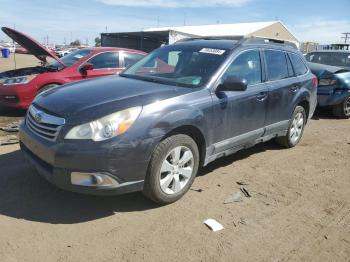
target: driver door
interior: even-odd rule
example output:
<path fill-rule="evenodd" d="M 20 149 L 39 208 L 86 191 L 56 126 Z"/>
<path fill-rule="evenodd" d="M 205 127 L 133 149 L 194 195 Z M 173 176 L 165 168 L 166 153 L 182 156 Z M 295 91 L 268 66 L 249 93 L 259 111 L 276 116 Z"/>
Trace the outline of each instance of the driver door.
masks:
<path fill-rule="evenodd" d="M 214 120 L 213 127 L 215 130 L 213 136 L 216 143 L 215 148 L 216 153 L 254 141 L 263 135 L 265 123 L 268 95 L 268 89 L 263 81 L 261 54 L 258 49 L 252 49 L 241 52 L 228 67 L 226 71 L 221 78 L 221 82 L 225 81 L 225 77 L 236 77 L 246 80 L 248 85 L 246 91 L 220 91 L 213 94 L 214 114 Z"/>
<path fill-rule="evenodd" d="M 119 65 L 119 52 L 113 51 L 107 51 L 109 52 L 104 52 L 96 55 L 89 59 L 86 63 L 90 63 L 93 64 L 93 69 L 86 72 L 86 76 L 84 76 L 84 79 L 87 79 L 97 77 L 110 75 L 119 73 L 122 69 Z"/>

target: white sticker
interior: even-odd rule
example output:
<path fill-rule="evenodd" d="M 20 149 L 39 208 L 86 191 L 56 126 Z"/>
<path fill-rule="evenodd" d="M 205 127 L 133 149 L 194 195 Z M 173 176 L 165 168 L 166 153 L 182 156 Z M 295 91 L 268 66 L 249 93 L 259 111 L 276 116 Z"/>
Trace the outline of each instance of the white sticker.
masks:
<path fill-rule="evenodd" d="M 83 58 L 83 56 L 79 54 L 78 54 L 74 56 L 75 58 L 79 59 Z"/>
<path fill-rule="evenodd" d="M 204 48 L 202 49 L 198 52 L 205 53 L 219 55 L 221 55 L 225 53 L 225 50 L 217 49 L 208 48 Z"/>

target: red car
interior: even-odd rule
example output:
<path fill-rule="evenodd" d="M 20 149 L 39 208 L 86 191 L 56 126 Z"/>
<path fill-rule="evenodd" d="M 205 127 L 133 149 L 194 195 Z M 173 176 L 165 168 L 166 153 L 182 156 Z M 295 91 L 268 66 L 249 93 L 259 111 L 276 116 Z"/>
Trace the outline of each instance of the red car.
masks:
<path fill-rule="evenodd" d="M 3 27 L 2 31 L 40 60 L 44 64 L 41 66 L 17 69 L 0 73 L 0 107 L 8 107 L 22 109 L 27 109 L 35 98 L 37 94 L 55 86 L 77 81 L 91 78 L 116 74 L 145 56 L 146 53 L 136 50 L 121 48 L 109 48 L 105 47 L 95 48 L 86 48 L 77 50 L 65 56 L 60 59 L 52 52 L 30 37 L 13 29 Z M 46 58 L 52 57 L 55 61 L 51 63 L 47 63 Z"/>

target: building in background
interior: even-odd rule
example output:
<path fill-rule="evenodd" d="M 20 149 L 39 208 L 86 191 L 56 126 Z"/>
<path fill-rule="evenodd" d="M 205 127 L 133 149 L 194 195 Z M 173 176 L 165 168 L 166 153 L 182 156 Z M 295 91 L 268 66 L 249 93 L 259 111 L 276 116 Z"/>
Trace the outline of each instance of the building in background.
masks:
<path fill-rule="evenodd" d="M 171 44 L 182 39 L 192 37 L 224 37 L 234 39 L 239 39 L 245 37 L 261 37 L 292 42 L 299 47 L 299 41 L 286 27 L 281 21 L 272 21 L 270 22 L 242 23 L 232 24 L 222 24 L 206 25 L 192 26 L 170 27 L 152 28 L 136 32 L 106 33 L 101 33 L 101 45 L 107 47 L 125 47 L 149 52 L 165 44 Z"/>

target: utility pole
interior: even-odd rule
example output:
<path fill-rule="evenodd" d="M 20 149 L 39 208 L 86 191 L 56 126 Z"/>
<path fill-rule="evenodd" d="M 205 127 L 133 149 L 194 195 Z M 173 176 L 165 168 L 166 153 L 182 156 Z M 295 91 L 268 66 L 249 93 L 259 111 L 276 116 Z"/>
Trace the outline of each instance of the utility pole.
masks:
<path fill-rule="evenodd" d="M 184 12 L 184 16 L 183 25 L 186 26 L 187 14 L 188 13 Z"/>
<path fill-rule="evenodd" d="M 343 40 L 344 38 L 344 43 L 346 44 L 348 39 L 350 39 L 350 32 L 345 32 L 347 33 L 343 33 L 341 34 L 345 36 L 341 37 Z"/>

